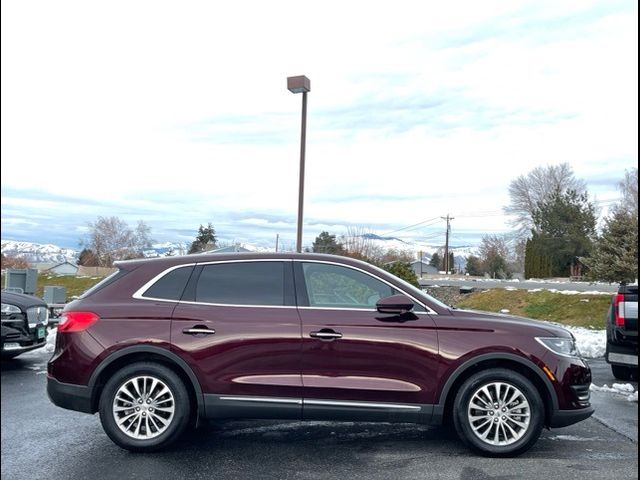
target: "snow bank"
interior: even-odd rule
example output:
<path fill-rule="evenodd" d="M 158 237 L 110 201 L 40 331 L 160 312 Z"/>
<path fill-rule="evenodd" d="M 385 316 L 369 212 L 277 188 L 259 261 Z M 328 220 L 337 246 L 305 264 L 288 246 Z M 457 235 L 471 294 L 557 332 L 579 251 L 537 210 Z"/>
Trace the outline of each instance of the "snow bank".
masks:
<path fill-rule="evenodd" d="M 44 349 L 47 353 L 53 353 L 55 349 L 56 336 L 57 332 L 57 328 L 53 328 L 48 332 Z"/>
<path fill-rule="evenodd" d="M 626 397 L 627 401 L 634 402 L 638 403 L 638 392 L 632 384 L 614 383 L 610 388 L 606 383 L 601 387 L 591 383 L 590 390 L 592 391 L 612 393 L 620 395 Z"/>
<path fill-rule="evenodd" d="M 582 327 L 576 327 L 561 325 L 566 329 L 570 331 L 574 336 L 579 350 L 584 357 L 589 358 L 596 358 L 604 356 L 606 348 L 606 330 L 592 330 Z"/>
<path fill-rule="evenodd" d="M 611 296 L 614 294 L 610 292 L 605 292 L 593 290 L 586 291 L 568 290 L 560 290 L 552 288 L 548 288 L 550 289 L 543 289 L 552 293 L 556 293 L 564 295 L 604 295 Z M 544 290 L 540 288 L 539 288 L 529 290 L 529 292 L 537 292 Z"/>

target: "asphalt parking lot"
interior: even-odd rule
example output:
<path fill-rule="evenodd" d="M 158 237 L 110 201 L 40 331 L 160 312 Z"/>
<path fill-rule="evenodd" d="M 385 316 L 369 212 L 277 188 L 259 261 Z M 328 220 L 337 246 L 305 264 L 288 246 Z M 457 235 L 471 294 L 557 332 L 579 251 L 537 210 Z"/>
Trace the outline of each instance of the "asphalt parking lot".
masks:
<path fill-rule="evenodd" d="M 14 360 L 2 362 L 1 381 L 1 467 L 3 479 L 176 479 L 276 478 L 281 479 L 481 479 L 560 478 L 564 480 L 589 478 L 616 479 L 638 478 L 637 405 L 613 394 L 594 392 L 597 417 L 567 428 L 544 432 L 540 440 L 529 452 L 515 459 L 491 459 L 478 456 L 467 450 L 451 430 L 408 424 L 385 424 L 317 422 L 233 421 L 211 424 L 189 433 L 170 450 L 152 454 L 133 454 L 116 447 L 103 433 L 98 417 L 60 409 L 50 403 L 45 392 L 47 352 L 30 352 Z M 596 385 L 615 382 L 603 360 L 591 361 Z"/>

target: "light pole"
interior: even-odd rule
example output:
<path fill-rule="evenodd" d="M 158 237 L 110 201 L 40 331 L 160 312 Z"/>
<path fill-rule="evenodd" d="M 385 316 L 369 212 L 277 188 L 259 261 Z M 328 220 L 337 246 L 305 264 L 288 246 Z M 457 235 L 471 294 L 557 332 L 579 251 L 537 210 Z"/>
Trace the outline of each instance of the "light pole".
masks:
<path fill-rule="evenodd" d="M 310 90 L 310 80 L 305 76 L 287 77 L 287 89 L 293 93 L 302 93 L 302 109 L 301 132 L 300 158 L 299 181 L 298 215 L 297 224 L 297 233 L 296 250 L 299 254 L 302 250 L 302 234 L 303 214 L 304 192 L 305 155 L 306 141 L 306 127 L 307 105 L 307 94 Z"/>

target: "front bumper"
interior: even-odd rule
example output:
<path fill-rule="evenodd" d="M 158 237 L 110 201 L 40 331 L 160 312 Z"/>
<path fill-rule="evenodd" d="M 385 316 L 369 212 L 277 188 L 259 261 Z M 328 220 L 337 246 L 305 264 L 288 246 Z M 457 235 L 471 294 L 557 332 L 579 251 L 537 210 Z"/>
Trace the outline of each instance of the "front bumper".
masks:
<path fill-rule="evenodd" d="M 60 382 L 53 378 L 48 376 L 47 379 L 47 393 L 50 399 L 55 405 L 66 409 L 78 411 L 86 413 L 93 413 L 90 388 L 86 386 L 69 384 Z"/>
<path fill-rule="evenodd" d="M 574 410 L 557 410 L 552 413 L 549 426 L 552 428 L 559 428 L 568 426 L 584 420 L 590 417 L 595 411 L 594 407 L 590 406 L 585 408 Z"/>
<path fill-rule="evenodd" d="M 23 353 L 39 348 L 43 347 L 47 344 L 45 339 L 38 340 L 26 341 L 22 338 L 18 341 L 9 341 L 3 342 L 2 346 L 1 355 L 4 356 L 14 356 Z M 11 344 L 13 343 L 18 343 L 16 347 L 5 348 L 5 344 Z"/>

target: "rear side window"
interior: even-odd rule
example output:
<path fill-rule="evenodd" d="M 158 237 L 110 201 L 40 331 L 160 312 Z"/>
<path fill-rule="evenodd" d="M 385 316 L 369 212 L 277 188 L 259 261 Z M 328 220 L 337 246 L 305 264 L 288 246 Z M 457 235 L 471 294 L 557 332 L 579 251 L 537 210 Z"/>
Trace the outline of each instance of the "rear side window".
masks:
<path fill-rule="evenodd" d="M 122 277 L 126 275 L 127 271 L 119 269 L 108 276 L 95 285 L 84 292 L 79 298 L 82 299 L 87 297 L 93 294 L 109 285 Z"/>
<path fill-rule="evenodd" d="M 275 261 L 273 262 L 246 262 L 213 264 L 204 266 L 197 283 L 194 301 L 219 304 L 285 306 L 285 286 L 284 263 Z"/>
<path fill-rule="evenodd" d="M 179 301 L 187 283 L 193 270 L 194 266 L 188 266 L 175 269 L 169 272 L 162 277 L 144 292 L 143 297 Z"/>

